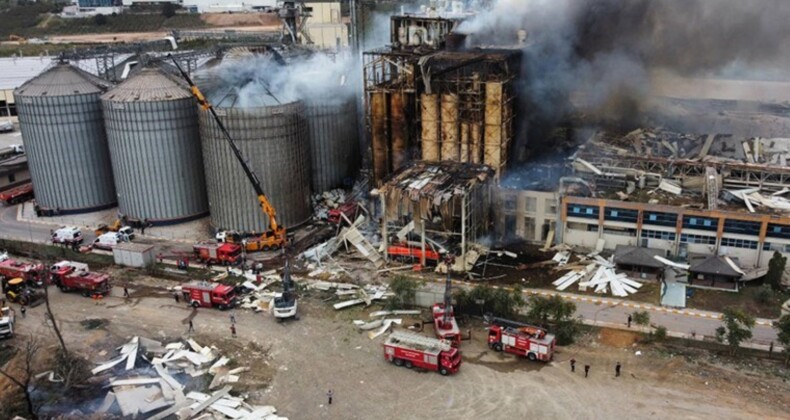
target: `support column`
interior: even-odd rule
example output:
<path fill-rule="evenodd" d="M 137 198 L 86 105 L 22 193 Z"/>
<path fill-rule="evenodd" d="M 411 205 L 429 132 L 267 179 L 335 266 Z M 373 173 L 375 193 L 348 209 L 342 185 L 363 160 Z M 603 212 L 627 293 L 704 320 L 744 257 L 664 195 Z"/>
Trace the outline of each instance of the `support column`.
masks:
<path fill-rule="evenodd" d="M 439 142 L 439 100 L 438 95 L 432 94 L 421 94 L 421 101 L 422 138 L 422 159 L 426 161 L 440 161 Z"/>
<path fill-rule="evenodd" d="M 467 203 L 468 197 L 465 193 L 462 197 L 461 210 L 461 250 L 462 254 L 461 259 L 461 264 L 462 270 L 465 270 L 466 255 L 467 251 L 466 246 L 466 233 L 467 225 L 466 227 L 467 219 Z M 448 269 L 449 272 L 449 266 Z"/>
<path fill-rule="evenodd" d="M 386 201 L 383 193 L 380 192 L 380 198 L 379 196 L 381 207 L 381 232 L 383 248 L 383 256 L 385 263 L 389 262 L 388 251 L 388 241 L 387 220 L 386 213 L 387 215 Z"/>
<path fill-rule="evenodd" d="M 441 98 L 441 161 L 458 161 L 459 153 L 459 138 L 458 115 L 458 96 L 454 94 L 443 94 Z"/>
<path fill-rule="evenodd" d="M 421 259 L 420 263 L 423 268 L 426 264 L 426 248 L 425 223 L 425 219 L 420 219 L 421 233 Z"/>

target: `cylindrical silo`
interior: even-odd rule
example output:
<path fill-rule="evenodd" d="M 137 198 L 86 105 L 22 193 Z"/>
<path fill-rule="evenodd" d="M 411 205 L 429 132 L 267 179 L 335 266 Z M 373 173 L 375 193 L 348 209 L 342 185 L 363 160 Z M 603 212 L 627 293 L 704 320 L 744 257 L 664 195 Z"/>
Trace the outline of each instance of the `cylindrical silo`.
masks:
<path fill-rule="evenodd" d="M 312 184 L 313 192 L 319 193 L 343 186 L 344 181 L 355 176 L 358 168 L 359 150 L 356 110 L 354 98 L 346 99 L 321 98 L 311 100 L 306 102 L 306 115 L 308 120 L 312 167 Z"/>
<path fill-rule="evenodd" d="M 312 212 L 310 206 L 310 155 L 305 108 L 301 101 L 286 104 L 257 107 L 220 107 L 216 109 L 220 117 L 249 164 L 258 177 L 265 193 L 276 209 L 278 222 L 285 227 L 297 226 L 309 220 Z M 222 133 L 209 112 L 199 110 L 199 118 L 207 187 L 212 224 L 216 229 L 249 232 L 260 232 L 268 228 L 268 220 L 262 213 L 256 193 Z"/>
<path fill-rule="evenodd" d="M 37 203 L 44 210 L 58 210 L 62 213 L 88 212 L 113 207 L 116 200 L 109 154 L 102 115 L 100 96 L 110 87 L 108 83 L 82 70 L 60 62 L 19 87 L 14 93 L 23 141 L 27 155 Z"/>
<path fill-rule="evenodd" d="M 102 96 L 102 102 L 120 213 L 133 220 L 147 220 L 154 224 L 174 223 L 198 218 L 208 213 L 208 201 L 205 186 L 197 113 L 194 98 L 186 88 L 158 68 L 145 68 Z"/>

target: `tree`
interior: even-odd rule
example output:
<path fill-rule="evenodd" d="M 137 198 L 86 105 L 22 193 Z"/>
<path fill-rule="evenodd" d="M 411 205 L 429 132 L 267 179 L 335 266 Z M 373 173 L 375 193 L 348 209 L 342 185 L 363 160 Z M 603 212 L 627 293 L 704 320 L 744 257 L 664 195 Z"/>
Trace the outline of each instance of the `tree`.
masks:
<path fill-rule="evenodd" d="M 508 318 L 514 317 L 518 312 L 519 308 L 523 306 L 525 302 L 521 291 L 518 287 L 511 291 L 499 288 L 495 289 L 487 286 L 479 285 L 469 291 L 462 289 L 455 292 L 455 299 L 459 307 L 459 312 L 476 315 L 483 315 L 490 314 L 497 317 Z"/>
<path fill-rule="evenodd" d="M 9 379 L 13 384 L 17 386 L 24 395 L 28 413 L 33 419 L 37 419 L 37 409 L 34 404 L 33 399 L 33 395 L 35 388 L 32 379 L 36 356 L 40 349 L 40 345 L 37 339 L 31 334 L 25 341 L 22 351 L 22 365 L 18 373 L 13 373 L 6 367 L 0 370 L 0 374 Z"/>
<path fill-rule="evenodd" d="M 780 253 L 776 251 L 769 262 L 768 272 L 765 277 L 765 281 L 775 290 L 779 290 L 781 287 L 782 279 L 785 270 L 787 258 Z"/>
<path fill-rule="evenodd" d="M 761 304 L 769 304 L 774 298 L 774 292 L 772 288 L 769 284 L 762 284 L 757 291 L 754 296 L 756 301 Z"/>
<path fill-rule="evenodd" d="M 731 350 L 731 354 L 734 355 L 742 342 L 752 337 L 752 329 L 755 324 L 755 318 L 739 309 L 730 307 L 723 310 L 723 325 L 716 329 L 716 338 L 719 342 L 728 344 Z"/>
<path fill-rule="evenodd" d="M 778 339 L 779 343 L 784 347 L 785 359 L 785 367 L 790 363 L 790 315 L 783 315 L 779 320 L 774 323 L 774 327 L 777 331 Z"/>
<path fill-rule="evenodd" d="M 646 311 L 636 311 L 631 314 L 632 316 L 633 322 L 637 325 L 642 326 L 646 326 L 650 324 L 650 314 Z"/>
<path fill-rule="evenodd" d="M 579 320 L 573 317 L 576 311 L 576 307 L 575 303 L 564 300 L 560 295 L 555 295 L 550 297 L 534 296 L 530 298 L 529 309 L 527 316 L 530 321 L 539 324 L 544 327 L 553 326 L 558 345 L 567 345 L 573 343 L 576 337 L 581 331 L 581 324 Z"/>
<path fill-rule="evenodd" d="M 396 276 L 390 283 L 390 290 L 395 294 L 387 300 L 387 308 L 391 310 L 394 309 L 398 309 L 413 305 L 416 297 L 416 290 L 419 283 L 405 276 Z"/>
<path fill-rule="evenodd" d="M 162 5 L 161 14 L 167 18 L 170 18 L 176 15 L 176 7 L 173 3 L 167 2 Z"/>
<path fill-rule="evenodd" d="M 107 24 L 108 20 L 108 19 L 105 15 L 101 14 L 98 14 L 94 16 L 93 21 L 95 25 L 100 26 Z"/>

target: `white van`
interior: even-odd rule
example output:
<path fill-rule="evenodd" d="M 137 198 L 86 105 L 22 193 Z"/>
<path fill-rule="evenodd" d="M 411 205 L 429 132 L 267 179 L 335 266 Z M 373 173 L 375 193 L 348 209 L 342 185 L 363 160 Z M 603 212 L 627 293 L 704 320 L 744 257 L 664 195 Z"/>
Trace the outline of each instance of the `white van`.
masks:
<path fill-rule="evenodd" d="M 52 242 L 60 244 L 71 244 L 75 243 L 80 244 L 83 242 L 83 238 L 81 232 L 79 228 L 74 226 L 65 226 L 58 229 L 52 233 Z"/>
<path fill-rule="evenodd" d="M 128 238 L 126 235 L 116 232 L 108 232 L 103 234 L 96 238 L 93 244 L 94 248 L 109 250 L 111 250 L 113 246 L 123 242 L 128 242 Z"/>

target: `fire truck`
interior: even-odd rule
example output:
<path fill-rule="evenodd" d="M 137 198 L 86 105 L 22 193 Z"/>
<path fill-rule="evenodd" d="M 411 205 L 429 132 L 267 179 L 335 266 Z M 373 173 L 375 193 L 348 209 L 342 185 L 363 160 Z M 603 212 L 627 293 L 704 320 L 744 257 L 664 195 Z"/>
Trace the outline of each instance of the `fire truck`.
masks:
<path fill-rule="evenodd" d="M 396 331 L 390 335 L 383 345 L 385 359 L 397 366 L 404 366 L 410 369 L 414 367 L 435 371 L 443 375 L 455 373 L 459 370 L 461 363 L 461 352 L 450 343 L 446 341 L 406 332 Z"/>
<path fill-rule="evenodd" d="M 50 274 L 52 282 L 64 293 L 73 291 L 80 292 L 83 296 L 88 297 L 95 294 L 108 295 L 111 290 L 110 280 L 109 275 L 95 272 L 90 272 L 87 265 L 68 261 L 62 261 L 50 267 Z"/>
<path fill-rule="evenodd" d="M 444 301 L 433 305 L 432 310 L 435 333 L 437 338 L 449 341 L 455 347 L 459 347 L 461 340 L 461 333 L 454 315 L 454 310 L 452 304 L 451 279 L 449 269 L 447 275 L 445 289 Z M 448 267 L 452 266 L 453 257 L 448 256 L 447 261 Z"/>
<path fill-rule="evenodd" d="M 33 198 L 33 187 L 32 183 L 27 183 L 0 193 L 0 202 L 10 205 L 20 203 L 28 200 Z"/>
<path fill-rule="evenodd" d="M 30 285 L 41 285 L 41 275 L 44 270 L 43 264 L 26 263 L 8 258 L 6 254 L 0 255 L 0 275 L 9 279 L 14 278 L 21 278 Z"/>
<path fill-rule="evenodd" d="M 242 249 L 240 245 L 232 243 L 220 243 L 206 242 L 193 245 L 193 251 L 198 260 L 202 262 L 209 262 L 213 264 L 234 265 L 240 261 Z"/>
<path fill-rule="evenodd" d="M 223 310 L 234 307 L 237 303 L 237 298 L 234 288 L 230 286 L 205 282 L 194 281 L 189 283 L 182 285 L 182 291 L 185 301 L 190 305 L 194 307 L 216 307 L 221 310 Z"/>
<path fill-rule="evenodd" d="M 551 361 L 554 353 L 556 340 L 554 334 L 548 334 L 546 330 L 535 326 L 500 319 L 496 319 L 495 323 L 489 327 L 488 342 L 489 347 L 498 352 L 505 352 L 525 357 L 532 361 L 540 360 L 546 362 Z"/>

